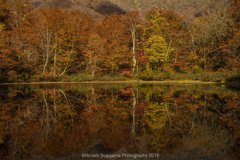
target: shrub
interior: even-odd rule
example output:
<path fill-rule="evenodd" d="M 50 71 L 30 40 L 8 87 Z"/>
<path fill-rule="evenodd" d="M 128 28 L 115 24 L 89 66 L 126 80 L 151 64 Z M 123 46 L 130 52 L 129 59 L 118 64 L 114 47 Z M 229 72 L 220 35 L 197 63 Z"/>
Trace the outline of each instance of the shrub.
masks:
<path fill-rule="evenodd" d="M 217 72 L 224 73 L 226 72 L 226 69 L 225 69 L 221 67 L 222 68 L 219 68 Z"/>
<path fill-rule="evenodd" d="M 210 77 L 210 73 L 207 73 L 207 72 L 203 74 L 201 80 L 204 81 L 209 81 Z"/>
<path fill-rule="evenodd" d="M 84 81 L 92 81 L 93 79 L 92 75 L 87 73 L 83 73 L 85 74 L 79 74 L 77 81 L 81 81 L 79 82 Z"/>
<path fill-rule="evenodd" d="M 195 73 L 202 73 L 203 71 L 203 69 L 201 67 L 194 65 L 192 69 L 192 72 Z"/>
<path fill-rule="evenodd" d="M 162 69 L 165 73 L 173 74 L 174 73 L 173 68 L 173 66 L 168 64 L 163 64 Z"/>
<path fill-rule="evenodd" d="M 141 72 L 139 76 L 140 79 L 148 81 L 153 80 L 153 72 L 151 71 L 145 70 Z"/>
<path fill-rule="evenodd" d="M 226 73 L 222 73 L 216 72 L 214 73 L 204 73 L 201 79 L 203 81 L 204 81 L 219 82 L 224 81 L 228 79 L 228 77 L 231 77 L 235 75 L 235 74 L 224 72 Z"/>
<path fill-rule="evenodd" d="M 9 82 L 13 82 L 17 81 L 20 76 L 21 75 L 18 75 L 16 71 L 9 71 L 8 76 L 8 80 Z"/>
<path fill-rule="evenodd" d="M 124 69 L 125 70 L 121 70 L 121 75 L 123 76 L 130 77 L 134 76 L 131 74 L 131 71 Z"/>
<path fill-rule="evenodd" d="M 169 79 L 171 74 L 167 72 L 166 73 L 162 73 L 154 75 L 154 80 L 163 81 Z"/>

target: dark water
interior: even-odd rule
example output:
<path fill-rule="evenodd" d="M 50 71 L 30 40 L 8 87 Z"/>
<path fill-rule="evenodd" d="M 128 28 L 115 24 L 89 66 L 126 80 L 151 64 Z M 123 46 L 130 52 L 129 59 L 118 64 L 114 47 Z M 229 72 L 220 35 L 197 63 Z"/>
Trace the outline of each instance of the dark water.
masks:
<path fill-rule="evenodd" d="M 110 159 L 131 159 L 135 157 L 135 159 L 190 159 L 211 160 L 240 159 L 240 99 L 239 92 L 225 86 L 209 85 L 185 85 L 137 84 L 114 84 L 88 84 L 14 85 L 0 86 L 0 159 L 57 159 L 61 160 L 70 159 Z"/>

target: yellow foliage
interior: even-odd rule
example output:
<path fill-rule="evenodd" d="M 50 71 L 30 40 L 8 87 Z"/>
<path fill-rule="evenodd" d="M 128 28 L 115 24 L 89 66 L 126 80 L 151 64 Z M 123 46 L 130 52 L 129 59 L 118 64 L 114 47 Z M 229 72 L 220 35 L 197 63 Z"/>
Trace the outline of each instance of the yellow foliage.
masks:
<path fill-rule="evenodd" d="M 5 25 L 0 23 L 0 32 L 4 30 L 5 29 Z"/>
<path fill-rule="evenodd" d="M 161 61 L 163 62 L 168 58 L 166 42 L 164 38 L 162 36 L 156 35 L 154 35 L 150 37 L 147 42 L 147 47 L 145 49 L 147 56 L 148 59 L 149 57 L 149 61 L 152 62 L 157 62 Z"/>
<path fill-rule="evenodd" d="M 148 106 L 146 111 L 147 123 L 151 130 L 156 130 L 156 129 L 158 130 L 164 127 L 167 120 L 167 113 L 165 105 L 165 103 L 153 103 L 153 102 L 148 105 L 150 106 Z"/>
<path fill-rule="evenodd" d="M 226 72 L 226 69 L 225 69 L 221 67 L 221 68 L 218 69 L 218 73 L 219 72 L 223 73 Z"/>

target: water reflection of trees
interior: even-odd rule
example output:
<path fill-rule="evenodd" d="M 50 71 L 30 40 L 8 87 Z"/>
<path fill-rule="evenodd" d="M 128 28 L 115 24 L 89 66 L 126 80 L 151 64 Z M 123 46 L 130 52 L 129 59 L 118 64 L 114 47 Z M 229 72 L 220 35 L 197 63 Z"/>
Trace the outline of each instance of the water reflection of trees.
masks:
<path fill-rule="evenodd" d="M 211 157 L 218 155 L 234 155 L 239 158 L 240 129 L 239 112 L 239 103 L 240 97 L 234 93 L 226 93 L 207 90 L 172 89 L 166 86 L 159 86 L 143 85 L 139 87 L 127 86 L 118 88 L 110 87 L 94 87 L 63 89 L 37 87 L 34 89 L 10 89 L 1 91 L 1 109 L 0 134 L 1 156 L 16 157 L 22 157 L 43 154 L 56 156 L 68 152 L 72 153 L 74 152 L 89 151 L 90 146 L 101 143 L 106 150 L 109 149 L 114 152 L 120 150 L 124 150 L 131 153 L 138 153 L 151 152 L 164 154 L 166 153 L 174 155 L 175 151 L 187 144 L 184 137 L 190 137 L 194 144 L 204 149 L 205 155 Z"/>

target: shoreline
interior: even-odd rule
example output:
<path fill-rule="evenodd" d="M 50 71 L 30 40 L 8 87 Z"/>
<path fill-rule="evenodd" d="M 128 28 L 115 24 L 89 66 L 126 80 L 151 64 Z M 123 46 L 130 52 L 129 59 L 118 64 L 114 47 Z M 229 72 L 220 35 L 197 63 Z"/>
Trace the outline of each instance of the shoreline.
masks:
<path fill-rule="evenodd" d="M 64 83 L 66 84 L 70 84 L 93 83 L 138 83 L 138 81 L 139 80 L 133 80 L 131 81 L 91 81 L 75 82 L 27 82 L 11 83 L 0 83 L 0 85 L 9 85 L 26 84 L 60 84 Z M 148 84 L 151 83 L 168 84 L 236 84 L 240 85 L 240 82 L 232 81 L 234 82 L 224 82 L 226 81 L 218 82 L 206 82 L 200 81 L 188 80 L 184 80 L 182 81 L 139 81 L 139 83 L 143 84 L 144 83 Z"/>
<path fill-rule="evenodd" d="M 64 83 L 69 84 L 73 83 L 71 84 L 86 83 L 136 83 L 139 81 L 84 81 L 82 82 L 27 82 L 11 83 L 0 83 L 0 85 L 9 85 L 24 84 L 60 84 Z"/>

